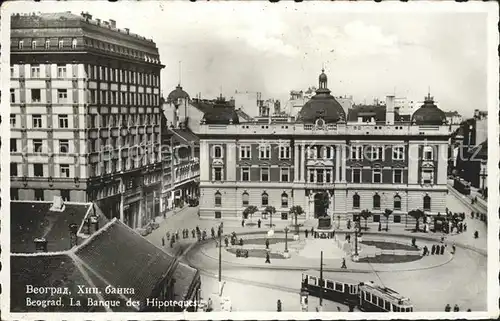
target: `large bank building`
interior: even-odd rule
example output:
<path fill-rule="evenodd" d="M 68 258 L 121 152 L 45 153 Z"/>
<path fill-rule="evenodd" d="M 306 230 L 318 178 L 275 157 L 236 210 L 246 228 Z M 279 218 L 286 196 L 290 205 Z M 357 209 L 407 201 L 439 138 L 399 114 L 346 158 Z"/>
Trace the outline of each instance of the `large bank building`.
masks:
<path fill-rule="evenodd" d="M 299 220 L 310 219 L 326 214 L 342 220 L 352 219 L 364 209 L 372 213 L 371 220 L 377 222 L 386 209 L 394 210 L 389 220 L 402 224 L 414 222 L 407 212 L 419 209 L 428 215 L 437 215 L 446 211 L 448 139 L 450 135 L 444 112 L 437 107 L 430 95 L 426 97 L 424 103 L 413 115 L 410 121 L 404 121 L 394 109 L 394 97 L 388 95 L 385 105 L 373 106 L 354 106 L 348 110 L 344 109 L 332 95 L 327 85 L 327 76 L 323 71 L 319 77 L 319 87 L 314 95 L 302 108 L 293 122 L 288 119 L 270 120 L 266 122 L 242 122 L 235 111 L 205 114 L 197 133 L 200 140 L 200 217 L 226 219 L 242 219 L 244 208 L 254 205 L 262 214 L 268 205 L 277 208 L 274 219 L 293 220 L 289 212 L 292 206 L 301 206 L 305 213 Z"/>

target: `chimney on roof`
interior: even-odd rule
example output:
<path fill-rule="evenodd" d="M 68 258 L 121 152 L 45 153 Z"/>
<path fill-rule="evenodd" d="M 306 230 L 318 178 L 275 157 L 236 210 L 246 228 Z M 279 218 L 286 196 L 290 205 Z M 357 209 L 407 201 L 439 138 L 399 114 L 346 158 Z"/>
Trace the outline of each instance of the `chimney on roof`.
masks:
<path fill-rule="evenodd" d="M 61 196 L 54 196 L 52 205 L 49 211 L 62 212 L 65 210 L 65 205 L 63 200 Z"/>
<path fill-rule="evenodd" d="M 70 248 L 72 248 L 77 245 L 78 245 L 78 237 L 77 239 L 78 228 L 79 228 L 77 224 L 73 223 L 69 225 L 70 239 Z"/>
<path fill-rule="evenodd" d="M 389 125 L 394 125 L 394 108 L 395 102 L 394 104 L 395 99 L 395 96 L 391 95 L 386 97 L 386 124 Z"/>
<path fill-rule="evenodd" d="M 101 19 L 97 18 L 96 17 L 97 24 L 100 25 L 101 23 Z"/>
<path fill-rule="evenodd" d="M 129 34 L 130 32 L 129 28 L 125 28 L 126 33 Z"/>
<path fill-rule="evenodd" d="M 47 241 L 46 239 L 42 237 L 43 238 L 36 238 L 34 239 L 35 249 L 36 252 L 47 252 Z"/>
<path fill-rule="evenodd" d="M 109 19 L 110 26 L 113 28 L 116 28 L 116 21 L 112 19 Z"/>

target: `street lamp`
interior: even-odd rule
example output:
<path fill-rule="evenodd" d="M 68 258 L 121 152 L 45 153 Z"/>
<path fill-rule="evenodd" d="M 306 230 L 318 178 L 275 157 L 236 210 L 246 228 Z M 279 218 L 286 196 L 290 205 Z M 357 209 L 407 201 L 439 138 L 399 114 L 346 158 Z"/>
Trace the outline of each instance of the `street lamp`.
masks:
<path fill-rule="evenodd" d="M 355 224 L 355 255 L 354 253 L 355 258 L 353 259 L 357 260 L 358 254 L 358 235 L 359 231 L 358 230 L 360 226 L 360 220 L 359 217 Z"/>
<path fill-rule="evenodd" d="M 218 274 L 219 288 L 219 296 L 222 297 L 222 232 L 220 224 L 219 226 L 219 268 Z"/>
<path fill-rule="evenodd" d="M 285 246 L 284 257 L 288 258 L 289 257 L 288 246 L 288 240 L 287 236 L 289 229 L 288 227 L 285 227 L 284 232 L 285 230 Z"/>

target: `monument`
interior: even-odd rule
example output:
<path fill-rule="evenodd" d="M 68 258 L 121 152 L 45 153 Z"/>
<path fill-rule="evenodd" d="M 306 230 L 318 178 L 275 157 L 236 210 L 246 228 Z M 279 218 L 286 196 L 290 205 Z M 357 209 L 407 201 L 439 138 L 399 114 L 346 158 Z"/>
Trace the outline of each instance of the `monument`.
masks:
<path fill-rule="evenodd" d="M 327 215 L 319 217 L 318 218 L 318 225 L 314 233 L 313 237 L 315 238 L 319 238 L 326 239 L 333 238 L 334 234 L 334 230 L 331 217 Z"/>

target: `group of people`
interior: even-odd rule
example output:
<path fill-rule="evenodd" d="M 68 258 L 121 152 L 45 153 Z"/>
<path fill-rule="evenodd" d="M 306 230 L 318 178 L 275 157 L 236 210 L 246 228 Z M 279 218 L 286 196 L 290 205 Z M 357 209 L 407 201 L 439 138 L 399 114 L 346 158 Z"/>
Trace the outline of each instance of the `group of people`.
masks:
<path fill-rule="evenodd" d="M 430 252 L 427 246 L 425 246 L 423 248 L 423 256 L 429 255 L 444 255 L 446 245 L 442 244 L 434 244 L 436 245 L 432 245 L 431 250 Z M 454 253 L 455 249 L 455 245 L 453 245 L 453 252 L 451 253 Z"/>
<path fill-rule="evenodd" d="M 187 239 L 191 237 L 190 236 L 198 241 L 203 241 L 207 239 L 207 233 L 206 229 L 201 230 L 199 226 L 195 226 L 197 227 L 190 230 L 186 228 L 181 230 L 180 234 L 178 229 L 174 232 L 167 231 L 165 237 L 162 237 L 162 246 L 165 246 L 167 241 L 169 242 L 171 249 L 175 243 L 179 241 L 181 233 L 183 239 Z M 223 232 L 223 222 L 218 227 L 216 232 L 214 227 L 211 228 L 211 236 L 213 240 L 217 237 L 221 236 Z"/>
<path fill-rule="evenodd" d="M 451 312 L 452 310 L 450 303 L 449 305 L 448 303 L 445 307 L 445 312 Z M 453 308 L 453 312 L 459 312 L 460 310 L 458 304 L 455 304 Z M 467 312 L 471 312 L 471 309 L 468 309 Z"/>

